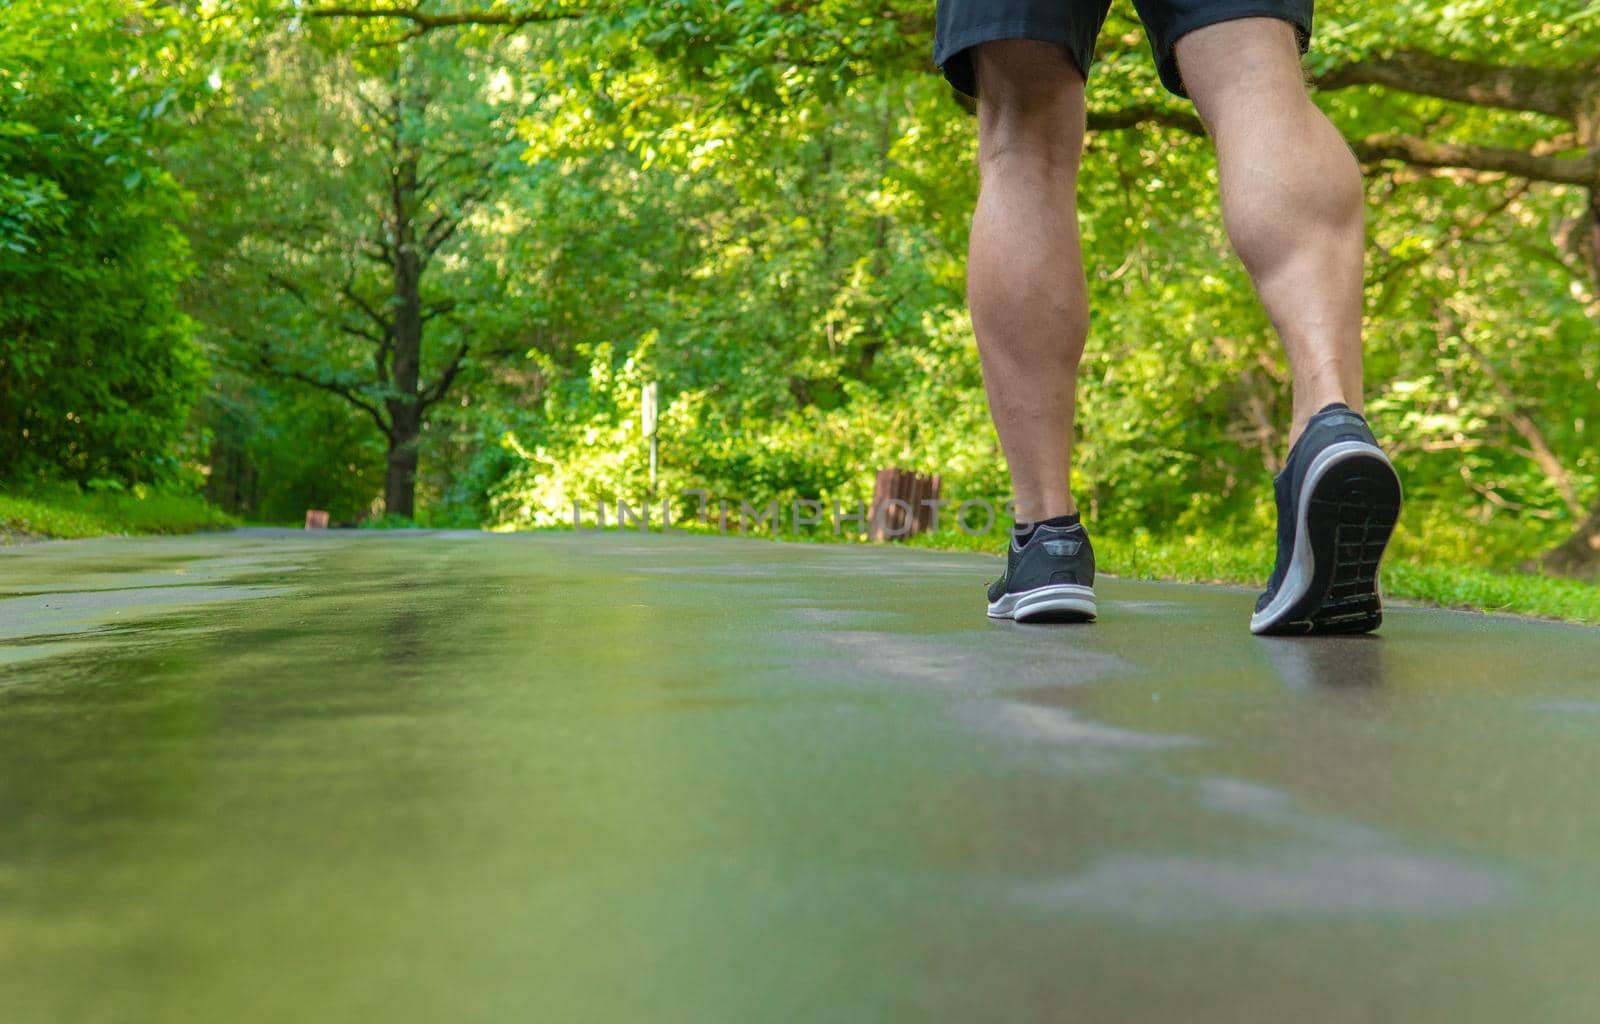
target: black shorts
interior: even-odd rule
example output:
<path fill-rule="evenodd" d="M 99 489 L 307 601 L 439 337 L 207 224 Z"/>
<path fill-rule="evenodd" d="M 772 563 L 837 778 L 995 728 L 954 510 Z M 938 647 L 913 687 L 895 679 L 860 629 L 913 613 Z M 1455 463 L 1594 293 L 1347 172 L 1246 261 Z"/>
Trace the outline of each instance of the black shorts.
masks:
<path fill-rule="evenodd" d="M 969 96 L 976 96 L 976 83 L 969 49 L 985 41 L 1024 38 L 1061 44 L 1081 72 L 1086 75 L 1092 61 L 1096 39 L 1110 7 L 1110 0 L 937 0 L 934 61 L 954 88 Z M 1273 17 L 1291 22 L 1296 28 L 1302 54 L 1308 48 L 1312 26 L 1313 0 L 1133 0 L 1152 47 L 1163 84 L 1173 93 L 1186 97 L 1174 54 L 1175 41 L 1189 31 L 1219 22 L 1248 17 Z"/>

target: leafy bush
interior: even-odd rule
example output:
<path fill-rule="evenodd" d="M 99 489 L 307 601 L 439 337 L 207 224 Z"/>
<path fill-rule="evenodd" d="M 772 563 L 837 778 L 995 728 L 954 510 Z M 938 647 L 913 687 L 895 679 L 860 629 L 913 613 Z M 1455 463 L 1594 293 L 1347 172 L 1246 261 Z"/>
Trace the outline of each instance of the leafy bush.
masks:
<path fill-rule="evenodd" d="M 172 481 L 180 474 L 179 440 L 206 369 L 175 300 L 178 283 L 188 271 L 186 243 L 174 223 L 182 217 L 182 194 L 151 153 L 148 133 L 171 105 L 172 93 L 156 82 L 153 95 L 125 68 L 129 26 L 139 23 L 143 5 L 133 2 L 64 7 L 40 0 L 16 0 L 4 14 L 9 27 L 0 34 L 0 477 L 62 477 L 75 480 Z"/>

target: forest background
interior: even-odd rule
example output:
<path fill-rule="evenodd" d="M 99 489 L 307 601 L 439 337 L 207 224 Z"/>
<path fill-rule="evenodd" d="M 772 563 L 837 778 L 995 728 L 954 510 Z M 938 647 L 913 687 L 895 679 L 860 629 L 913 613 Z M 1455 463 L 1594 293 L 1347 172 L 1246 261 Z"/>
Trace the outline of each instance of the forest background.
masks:
<path fill-rule="evenodd" d="M 977 185 L 974 115 L 931 66 L 932 0 L 671 0 L 655 3 L 422 0 L 6 0 L 0 7 L 0 531 L 15 536 L 299 521 L 308 507 L 359 524 L 521 528 L 570 525 L 573 508 L 700 491 L 737 502 L 866 500 L 882 467 L 941 474 L 945 496 L 1004 503 L 1008 491 L 964 307 L 964 248 Z M 1367 173 L 1367 411 L 1404 475 L 1408 502 L 1388 583 L 1396 593 L 1600 621 L 1600 392 L 1600 5 L 1583 0 L 1324 1 L 1307 65 L 1315 96 L 1349 141 Z M 1271 476 L 1285 454 L 1289 378 L 1278 346 L 1221 229 L 1214 158 L 1189 105 L 1163 92 L 1130 5 L 1114 5 L 1089 83 L 1091 133 L 1081 181 L 1082 226 L 1094 312 L 1081 392 L 1074 486 L 1113 573 L 1258 580 L 1272 564 Z M 652 487 L 639 407 L 646 383 L 659 392 L 659 479 Z M 968 538 L 949 524 L 927 543 L 999 549 L 994 537 Z"/>

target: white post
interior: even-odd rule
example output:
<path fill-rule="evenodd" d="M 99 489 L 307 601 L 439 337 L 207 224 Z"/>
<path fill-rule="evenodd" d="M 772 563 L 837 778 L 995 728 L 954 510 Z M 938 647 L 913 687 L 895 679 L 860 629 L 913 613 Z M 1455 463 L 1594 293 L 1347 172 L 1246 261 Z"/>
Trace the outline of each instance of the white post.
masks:
<path fill-rule="evenodd" d="M 653 494 L 657 482 L 658 460 L 657 425 L 657 407 L 658 385 L 654 380 L 643 385 L 641 396 L 641 423 L 644 435 L 649 439 L 649 486 Z"/>

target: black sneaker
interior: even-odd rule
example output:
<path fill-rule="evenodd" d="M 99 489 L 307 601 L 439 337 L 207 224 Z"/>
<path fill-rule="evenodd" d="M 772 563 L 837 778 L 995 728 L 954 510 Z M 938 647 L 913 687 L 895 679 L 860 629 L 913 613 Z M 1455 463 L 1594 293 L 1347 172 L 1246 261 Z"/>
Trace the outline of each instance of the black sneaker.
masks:
<path fill-rule="evenodd" d="M 1312 417 L 1274 482 L 1278 519 L 1277 564 L 1252 618 L 1251 631 L 1256 634 L 1363 633 L 1377 628 L 1382 620 L 1378 580 L 1380 560 L 1399 516 L 1402 499 L 1399 478 L 1362 417 L 1341 403 L 1334 403 Z"/>
<path fill-rule="evenodd" d="M 1015 620 L 1019 622 L 1082 622 L 1094 619 L 1097 611 L 1093 588 L 1095 567 L 1093 551 L 1087 534 L 1080 522 L 1066 527 L 1037 525 L 1025 544 L 1019 547 L 1014 536 L 1009 544 L 1006 573 L 988 588 L 988 615 L 993 618 Z"/>

